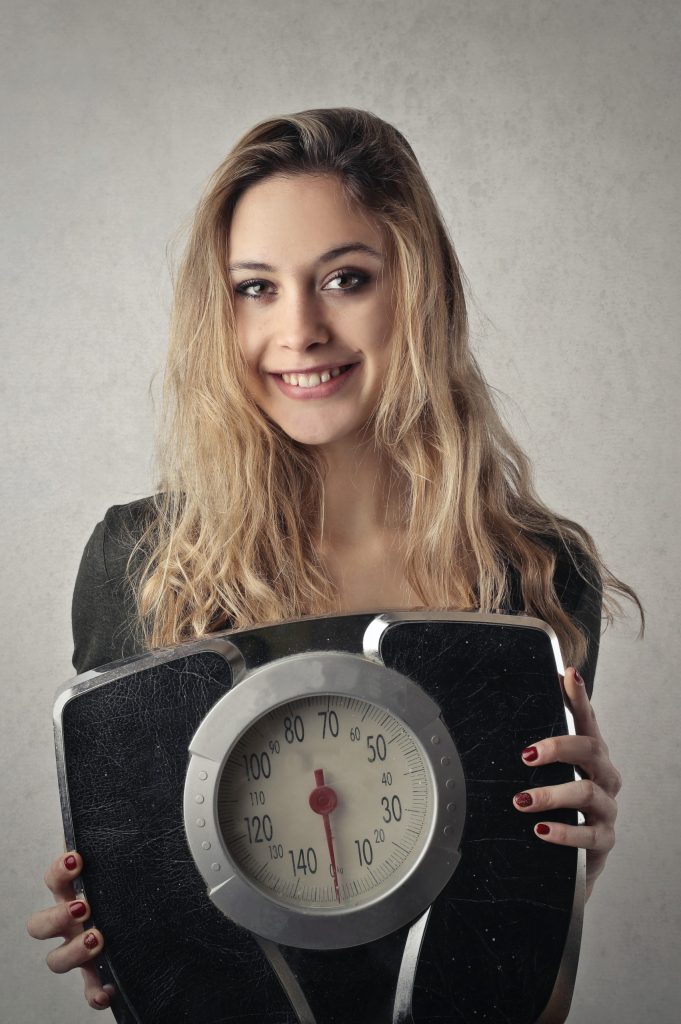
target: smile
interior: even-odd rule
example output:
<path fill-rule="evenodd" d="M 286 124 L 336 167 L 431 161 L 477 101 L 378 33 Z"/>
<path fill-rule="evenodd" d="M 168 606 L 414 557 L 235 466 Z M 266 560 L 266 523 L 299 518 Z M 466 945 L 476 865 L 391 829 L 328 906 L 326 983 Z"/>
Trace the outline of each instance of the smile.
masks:
<path fill-rule="evenodd" d="M 350 368 L 348 365 L 344 367 L 338 367 L 320 372 L 300 373 L 283 373 L 281 376 L 284 382 L 290 385 L 305 388 L 311 388 L 327 382 L 331 379 L 339 376 Z"/>
<path fill-rule="evenodd" d="M 361 363 L 351 364 L 307 372 L 286 372 L 271 375 L 280 390 L 290 398 L 325 398 L 330 397 L 340 391 L 355 374 Z"/>

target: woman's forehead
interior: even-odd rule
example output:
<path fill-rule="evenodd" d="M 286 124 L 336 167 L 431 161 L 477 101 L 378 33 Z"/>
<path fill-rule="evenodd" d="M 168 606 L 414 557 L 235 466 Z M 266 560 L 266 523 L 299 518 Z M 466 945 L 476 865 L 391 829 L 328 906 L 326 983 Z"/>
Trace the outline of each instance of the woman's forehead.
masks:
<path fill-rule="evenodd" d="M 276 174 L 256 183 L 244 192 L 237 202 L 232 218 L 229 237 L 230 263 L 256 262 L 276 265 L 277 259 L 315 256 L 357 240 L 381 254 L 384 250 L 382 227 L 364 208 L 350 198 L 336 175 L 302 173 L 293 175 Z"/>

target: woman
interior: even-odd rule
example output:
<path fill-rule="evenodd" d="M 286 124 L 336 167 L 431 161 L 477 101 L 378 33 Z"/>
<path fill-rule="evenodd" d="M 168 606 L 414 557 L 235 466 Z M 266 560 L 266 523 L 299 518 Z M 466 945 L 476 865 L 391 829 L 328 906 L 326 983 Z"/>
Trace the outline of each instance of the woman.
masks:
<path fill-rule="evenodd" d="M 539 841 L 587 848 L 587 894 L 613 845 L 619 775 L 611 763 L 589 703 L 600 633 L 602 593 L 606 618 L 611 619 L 617 592 L 639 603 L 632 590 L 608 572 L 586 530 L 548 510 L 533 492 L 528 461 L 501 424 L 469 346 L 461 271 L 437 206 L 410 146 L 397 130 L 364 110 L 312 110 L 266 121 L 245 134 L 215 173 L 197 210 L 176 290 L 167 375 L 160 492 L 155 498 L 110 510 L 87 544 L 74 594 L 74 665 L 79 672 L 149 647 L 171 645 L 212 631 L 315 614 L 339 614 L 378 609 L 449 608 L 528 612 L 552 624 L 569 667 L 563 680 L 579 735 L 541 739 L 521 753 L 526 765 L 561 761 L 578 765 L 585 781 L 520 793 L 514 798 L 518 813 L 546 811 L 548 819 L 534 827 Z M 86 998 L 93 1008 L 110 1004 L 91 962 L 102 951 L 103 935 L 78 927 L 90 912 L 71 887 L 83 864 L 75 851 L 56 860 L 45 877 L 58 905 L 33 915 L 28 929 L 36 938 L 63 936 L 66 942 L 47 956 L 54 972 L 83 966 Z M 577 827 L 551 823 L 551 809 L 580 808 L 587 822 Z"/>

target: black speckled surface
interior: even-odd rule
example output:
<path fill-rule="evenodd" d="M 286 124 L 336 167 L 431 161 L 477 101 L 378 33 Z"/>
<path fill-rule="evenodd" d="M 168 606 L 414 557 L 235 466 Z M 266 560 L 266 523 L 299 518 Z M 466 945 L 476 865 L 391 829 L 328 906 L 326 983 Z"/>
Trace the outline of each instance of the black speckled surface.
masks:
<path fill-rule="evenodd" d="M 231 685 L 230 668 L 217 654 L 204 652 L 110 682 L 70 700 L 63 712 L 64 749 L 76 845 L 85 859 L 84 881 L 95 923 L 105 934 L 107 955 L 127 999 L 116 1001 L 115 1016 L 123 1024 L 138 1020 L 146 1024 L 295 1024 L 296 1018 L 255 940 L 223 916 L 209 900 L 186 844 L 181 812 L 188 743 L 204 715 Z M 523 747 L 545 736 L 565 731 L 565 719 L 550 641 L 543 631 L 502 625 L 421 623 L 393 625 L 384 638 L 381 652 L 387 665 L 419 681 L 440 705 L 459 752 L 466 777 L 467 812 L 460 865 L 433 908 L 424 943 L 414 993 L 415 1024 L 482 1021 L 533 1024 L 549 997 L 560 961 L 572 904 L 577 853 L 541 842 L 531 833 L 535 815 L 519 815 L 510 802 L 515 791 L 570 780 L 570 767 L 526 768 L 519 756 Z M 320 1024 L 388 1024 L 401 945 L 389 937 L 368 947 L 329 953 L 285 949 L 287 959 L 299 976 Z M 235 636 L 249 667 L 303 649 L 344 649 L 358 652 L 369 615 L 308 621 L 295 637 L 282 625 Z M 550 816 L 574 822 L 574 811 Z"/>
<path fill-rule="evenodd" d="M 567 731 L 553 653 L 543 631 L 480 625 L 453 629 L 443 624 L 405 625 L 391 629 L 381 649 L 386 664 L 410 676 L 423 671 L 425 688 L 439 703 L 462 760 L 467 788 L 467 812 L 461 863 L 433 909 L 423 945 L 413 1001 L 415 1021 L 487 1022 L 534 1022 L 551 994 L 571 914 L 577 851 L 544 843 L 532 834 L 537 815 L 522 815 L 512 807 L 513 794 L 528 787 L 555 784 L 573 779 L 572 769 L 564 764 L 531 769 L 520 760 L 520 750 L 541 738 Z M 551 819 L 576 823 L 576 812 L 552 813 Z"/>

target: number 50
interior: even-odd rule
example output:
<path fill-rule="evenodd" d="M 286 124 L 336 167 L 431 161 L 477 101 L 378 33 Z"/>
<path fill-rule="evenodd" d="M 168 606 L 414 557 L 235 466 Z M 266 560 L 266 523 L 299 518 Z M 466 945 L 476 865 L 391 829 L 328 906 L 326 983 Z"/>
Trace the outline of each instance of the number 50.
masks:
<path fill-rule="evenodd" d="M 379 734 L 375 736 L 371 735 L 367 735 L 367 746 L 369 753 L 367 760 L 370 764 L 377 760 L 384 761 L 387 755 L 387 749 L 385 740 L 383 734 Z"/>

